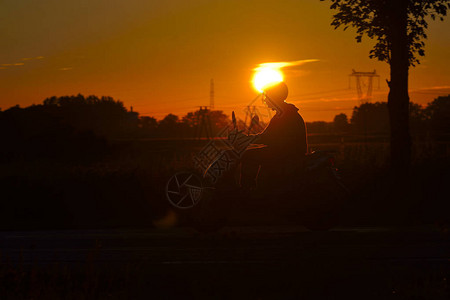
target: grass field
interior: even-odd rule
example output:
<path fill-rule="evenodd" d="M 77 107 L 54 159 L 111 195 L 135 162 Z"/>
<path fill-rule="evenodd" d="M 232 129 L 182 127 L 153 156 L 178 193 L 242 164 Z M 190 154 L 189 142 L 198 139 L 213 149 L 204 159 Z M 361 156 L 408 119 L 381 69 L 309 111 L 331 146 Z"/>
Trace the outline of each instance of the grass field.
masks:
<path fill-rule="evenodd" d="M 187 140 L 135 140 L 133 141 L 117 141 L 110 144 L 107 153 L 98 159 L 88 161 L 55 159 L 17 159 L 2 163 L 0 174 L 2 194 L 0 228 L 5 229 L 56 228 L 92 228 L 126 226 L 153 226 L 153 220 L 167 213 L 168 205 L 164 195 L 164 189 L 167 179 L 177 171 L 194 167 L 192 157 L 207 141 Z M 376 222 L 376 212 L 387 214 L 385 205 L 398 206 L 395 211 L 408 208 L 412 210 L 409 218 L 416 219 L 421 210 L 419 221 L 432 222 L 444 218 L 441 214 L 446 193 L 446 182 L 449 178 L 448 170 L 449 144 L 427 143 L 423 142 L 415 144 L 413 168 L 410 173 L 409 183 L 401 193 L 396 187 L 397 194 L 393 194 L 392 180 L 388 172 L 388 144 L 382 141 L 366 142 L 347 142 L 342 141 L 331 143 L 310 143 L 310 150 L 326 150 L 335 152 L 337 166 L 340 170 L 344 183 L 352 190 L 354 199 L 348 210 L 348 220 L 357 221 L 356 214 L 361 216 L 359 221 Z"/>

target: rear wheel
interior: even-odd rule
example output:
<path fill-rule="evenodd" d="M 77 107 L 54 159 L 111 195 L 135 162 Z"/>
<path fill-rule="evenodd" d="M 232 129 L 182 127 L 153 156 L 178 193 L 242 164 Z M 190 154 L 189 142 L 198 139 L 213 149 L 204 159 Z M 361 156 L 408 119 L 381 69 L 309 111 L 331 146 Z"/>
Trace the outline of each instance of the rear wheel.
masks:
<path fill-rule="evenodd" d="M 189 211 L 190 217 L 190 222 L 195 229 L 200 232 L 209 233 L 218 231 L 222 228 L 228 223 L 228 219 L 230 211 L 230 204 L 229 200 L 222 196 L 218 194 L 218 192 L 214 190 L 211 190 L 206 192 L 201 202 L 195 207 Z"/>
<path fill-rule="evenodd" d="M 321 172 L 311 178 L 310 184 L 307 189 L 307 206 L 301 218 L 302 225 L 311 230 L 328 230 L 338 224 L 340 212 L 349 195 L 349 191 L 337 176 L 334 170 L 330 168 L 323 169 L 317 171 Z"/>

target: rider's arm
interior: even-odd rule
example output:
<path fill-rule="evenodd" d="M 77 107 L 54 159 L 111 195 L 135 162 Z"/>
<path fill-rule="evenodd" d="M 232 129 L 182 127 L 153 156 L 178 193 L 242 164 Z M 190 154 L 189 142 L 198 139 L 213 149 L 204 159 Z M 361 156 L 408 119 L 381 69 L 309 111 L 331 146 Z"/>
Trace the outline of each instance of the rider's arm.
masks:
<path fill-rule="evenodd" d="M 248 134 L 248 138 L 249 137 L 255 138 L 253 140 L 253 143 L 259 143 L 264 144 L 264 135 L 263 137 L 262 133 L 257 133 L 259 134 Z"/>
<path fill-rule="evenodd" d="M 255 134 L 249 134 L 249 136 L 254 136 L 256 137 L 254 141 L 254 143 L 265 144 L 267 144 L 272 137 L 273 137 L 274 129 L 275 126 L 273 121 L 271 120 L 267 126 L 261 133 Z"/>

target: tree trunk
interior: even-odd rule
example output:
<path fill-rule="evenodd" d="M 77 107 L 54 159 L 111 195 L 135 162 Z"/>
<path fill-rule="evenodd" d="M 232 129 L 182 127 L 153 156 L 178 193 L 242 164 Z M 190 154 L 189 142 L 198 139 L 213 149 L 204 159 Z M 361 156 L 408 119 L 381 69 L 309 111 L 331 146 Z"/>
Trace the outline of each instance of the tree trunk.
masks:
<path fill-rule="evenodd" d="M 411 158 L 411 139 L 409 129 L 409 110 L 408 77 L 409 61 L 408 52 L 407 29 L 407 10 L 408 0 L 397 0 L 395 1 L 388 1 L 390 10 L 390 24 L 389 28 L 391 49 L 390 72 L 391 78 L 389 84 L 390 89 L 388 97 L 388 104 L 390 124 L 390 143 L 391 165 L 392 170 L 398 172 L 405 173 L 409 170 Z"/>

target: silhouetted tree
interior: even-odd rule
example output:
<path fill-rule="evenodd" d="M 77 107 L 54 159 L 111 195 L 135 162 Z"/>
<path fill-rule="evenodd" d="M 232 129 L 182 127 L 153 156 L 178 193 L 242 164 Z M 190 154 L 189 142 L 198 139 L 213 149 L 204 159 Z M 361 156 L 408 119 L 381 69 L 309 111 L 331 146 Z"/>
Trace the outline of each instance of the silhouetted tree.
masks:
<path fill-rule="evenodd" d="M 326 133 L 330 133 L 332 130 L 332 123 L 330 123 L 323 121 L 316 121 L 312 122 L 308 122 L 306 123 L 307 133 L 319 133 L 323 134 Z"/>
<path fill-rule="evenodd" d="M 189 112 L 182 118 L 182 122 L 186 124 L 191 127 L 193 127 L 197 125 L 198 111 L 194 112 Z"/>
<path fill-rule="evenodd" d="M 145 116 L 141 116 L 139 119 L 139 126 L 143 129 L 147 131 L 154 131 L 157 127 L 158 123 L 156 119 L 153 117 Z"/>
<path fill-rule="evenodd" d="M 421 105 L 414 103 L 411 102 L 409 108 L 409 120 L 411 132 L 416 133 L 421 132 L 425 132 L 428 128 L 426 111 L 425 110 Z"/>
<path fill-rule="evenodd" d="M 0 140 L 2 140 L 2 146 L 0 149 L 0 160 L 29 159 L 49 158 L 56 159 L 64 158 L 65 160 L 94 159 L 107 151 L 107 145 L 104 139 L 97 136 L 91 131 L 76 128 L 64 120 L 62 116 L 48 107 L 43 105 L 33 105 L 25 108 L 13 107 L 1 113 L 0 114 Z"/>
<path fill-rule="evenodd" d="M 343 113 L 342 113 L 335 116 L 333 122 L 334 130 L 337 132 L 347 132 L 349 128 L 349 124 L 347 115 Z"/>
<path fill-rule="evenodd" d="M 377 102 L 375 103 L 364 103 L 357 107 L 355 106 L 353 110 L 351 121 L 352 126 L 354 130 L 359 133 L 372 134 L 389 133 L 389 118 L 387 104 L 386 102 Z"/>
<path fill-rule="evenodd" d="M 214 111 L 209 111 L 209 116 L 211 123 L 213 136 L 214 135 L 218 134 L 217 133 L 231 122 L 228 116 L 225 114 L 220 110 L 212 110 Z"/>
<path fill-rule="evenodd" d="M 193 136 L 195 131 L 196 127 L 200 125 L 199 122 L 201 119 L 201 113 L 207 113 L 207 118 L 211 124 L 212 134 L 214 136 L 221 130 L 230 123 L 229 117 L 220 110 L 212 110 L 202 111 L 198 110 L 193 112 L 188 112 L 182 119 L 182 123 L 186 125 L 189 129 L 190 135 Z"/>
<path fill-rule="evenodd" d="M 179 117 L 173 114 L 169 114 L 161 120 L 159 121 L 158 125 L 158 129 L 163 136 L 166 137 L 171 137 L 177 135 L 177 130 L 179 127 L 180 122 L 179 121 Z"/>
<path fill-rule="evenodd" d="M 51 97 L 44 100 L 44 109 L 49 112 L 62 118 L 68 124 L 79 130 L 91 130 L 100 136 L 109 137 L 118 137 L 128 135 L 136 129 L 138 125 L 138 114 L 135 112 L 128 112 L 121 101 L 117 101 L 110 97 L 98 97 L 93 95 L 86 97 L 80 94 L 73 96 Z"/>
<path fill-rule="evenodd" d="M 389 132 L 389 114 L 386 102 L 378 102 L 374 103 L 365 103 L 359 106 L 354 107 L 351 122 L 354 131 L 360 133 L 377 133 L 377 134 Z M 427 117 L 424 108 L 418 104 L 410 102 L 409 117 L 411 131 L 416 132 L 425 131 L 427 128 Z"/>
<path fill-rule="evenodd" d="M 423 40 L 427 38 L 425 31 L 429 25 L 425 17 L 429 16 L 434 20 L 437 16 L 442 20 L 450 6 L 450 0 L 330 0 L 332 3 L 330 8 L 338 11 L 333 17 L 332 25 L 336 28 L 344 26 L 344 31 L 349 25 L 357 28 L 356 41 L 361 42 L 363 34 L 377 41 L 374 47 L 370 52 L 370 57 L 389 63 L 391 70 L 389 85 L 388 105 L 390 122 L 391 144 L 391 164 L 394 169 L 404 171 L 409 168 L 411 157 L 411 142 L 408 117 L 409 102 L 408 87 L 408 68 L 419 62 L 417 55 L 424 56 L 424 44 Z"/>
<path fill-rule="evenodd" d="M 432 131 L 442 133 L 450 133 L 450 95 L 445 96 L 441 96 L 437 98 L 430 103 L 428 105 L 425 110 L 426 115 L 429 121 L 430 125 Z"/>

